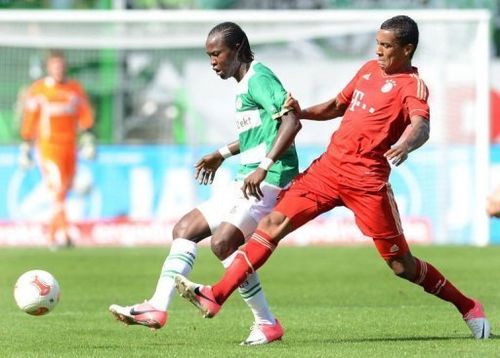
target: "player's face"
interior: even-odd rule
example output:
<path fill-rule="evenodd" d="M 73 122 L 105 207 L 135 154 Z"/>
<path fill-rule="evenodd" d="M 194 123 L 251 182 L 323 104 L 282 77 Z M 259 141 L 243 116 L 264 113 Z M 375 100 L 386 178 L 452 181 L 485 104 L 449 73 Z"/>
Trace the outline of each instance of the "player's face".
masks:
<path fill-rule="evenodd" d="M 376 36 L 376 40 L 377 44 L 376 49 L 376 53 L 378 57 L 378 63 L 381 69 L 387 74 L 391 74 L 401 72 L 407 70 L 411 67 L 411 61 L 410 57 L 413 45 L 409 44 L 405 46 L 401 46 L 398 42 L 394 32 L 387 30 L 379 30 Z"/>
<path fill-rule="evenodd" d="M 232 77 L 236 74 L 238 67 L 238 62 L 236 58 L 236 50 L 230 49 L 224 42 L 222 37 L 220 33 L 216 33 L 206 39 L 206 52 L 210 59 L 210 63 L 212 68 L 220 78 L 225 79 Z"/>
<path fill-rule="evenodd" d="M 53 78 L 56 82 L 63 82 L 65 78 L 66 74 L 66 63 L 64 58 L 60 57 L 52 57 L 47 60 L 47 72 L 49 76 Z"/>

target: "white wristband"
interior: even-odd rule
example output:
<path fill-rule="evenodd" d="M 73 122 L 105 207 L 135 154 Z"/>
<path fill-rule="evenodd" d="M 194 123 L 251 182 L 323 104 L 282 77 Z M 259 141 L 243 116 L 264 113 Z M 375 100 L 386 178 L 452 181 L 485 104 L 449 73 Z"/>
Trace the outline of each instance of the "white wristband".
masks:
<path fill-rule="evenodd" d="M 271 159 L 267 157 L 265 157 L 260 163 L 258 167 L 267 171 L 268 171 L 270 167 L 274 164 L 274 161 Z"/>
<path fill-rule="evenodd" d="M 233 155 L 230 150 L 228 146 L 227 145 L 218 149 L 218 151 L 224 159 L 225 159 L 232 156 Z"/>

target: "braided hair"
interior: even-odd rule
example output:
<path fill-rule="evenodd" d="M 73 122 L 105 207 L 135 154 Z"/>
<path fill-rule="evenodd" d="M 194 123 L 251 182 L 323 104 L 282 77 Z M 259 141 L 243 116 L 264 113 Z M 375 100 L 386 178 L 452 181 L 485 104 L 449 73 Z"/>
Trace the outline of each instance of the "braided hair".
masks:
<path fill-rule="evenodd" d="M 240 26 L 235 23 L 231 22 L 224 22 L 217 25 L 209 32 L 208 37 L 214 36 L 217 32 L 221 34 L 225 45 L 226 45 L 231 49 L 237 49 L 238 53 L 238 60 L 244 63 L 251 63 L 254 59 L 254 55 L 251 49 L 247 36 Z"/>

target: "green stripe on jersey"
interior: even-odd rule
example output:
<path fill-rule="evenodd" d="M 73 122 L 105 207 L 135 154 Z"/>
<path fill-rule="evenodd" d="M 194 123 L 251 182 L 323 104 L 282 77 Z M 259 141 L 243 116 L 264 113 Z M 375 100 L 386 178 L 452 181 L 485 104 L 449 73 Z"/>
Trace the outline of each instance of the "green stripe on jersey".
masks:
<path fill-rule="evenodd" d="M 279 118 L 273 119 L 273 116 L 282 112 L 286 96 L 286 91 L 279 80 L 270 69 L 260 63 L 254 61 L 243 78 L 238 84 L 238 93 L 236 97 L 236 123 L 239 135 L 240 149 L 240 164 L 237 179 L 242 179 L 256 169 L 261 161 L 270 150 L 277 134 L 280 124 Z M 293 143 L 268 171 L 265 181 L 279 187 L 285 187 L 298 172 L 298 159 L 295 147 Z"/>

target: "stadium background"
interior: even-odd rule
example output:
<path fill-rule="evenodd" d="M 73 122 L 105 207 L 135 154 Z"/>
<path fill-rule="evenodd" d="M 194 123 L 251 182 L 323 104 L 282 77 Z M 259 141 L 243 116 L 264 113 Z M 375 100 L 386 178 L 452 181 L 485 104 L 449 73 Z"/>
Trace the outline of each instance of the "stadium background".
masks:
<path fill-rule="evenodd" d="M 98 156 L 95 162 L 81 161 L 69 205 L 76 244 L 83 246 L 106 245 L 151 245 L 169 243 L 172 224 L 185 212 L 223 186 L 235 170 L 237 162 L 232 158 L 219 174 L 213 188 L 198 187 L 192 178 L 192 164 L 200 155 L 232 139 L 231 122 L 226 112 L 230 108 L 231 82 L 211 90 L 219 85 L 210 72 L 203 51 L 199 49 L 185 49 L 181 55 L 164 50 L 145 56 L 142 52 L 106 50 L 67 50 L 71 75 L 81 80 L 89 93 L 97 116 L 96 131 L 99 142 Z M 22 171 L 17 166 L 18 134 L 20 117 L 18 100 L 29 83 L 43 73 L 43 50 L 30 48 L 14 47 L 0 53 L 0 69 L 2 80 L 0 96 L 0 185 L 6 190 L 0 191 L 0 244 L 16 246 L 45 245 L 41 224 L 48 218 L 47 199 L 38 170 Z M 472 155 L 459 139 L 450 148 L 448 169 L 451 174 L 448 189 L 454 206 L 444 207 L 440 205 L 441 187 L 436 185 L 440 178 L 435 145 L 428 145 L 413 154 L 407 163 L 393 172 L 391 179 L 403 217 L 407 235 L 411 242 L 468 244 L 473 242 L 473 192 L 463 189 L 471 186 L 476 174 L 464 171 L 464 164 L 474 160 Z M 492 11 L 491 108 L 491 188 L 500 182 L 500 11 L 495 1 L 358 1 L 354 0 L 278 1 L 196 0 L 88 1 L 55 0 L 51 1 L 0 1 L 2 11 L 25 9 L 138 9 L 386 9 L 395 8 L 418 9 L 486 8 Z M 337 210 L 323 216 L 288 238 L 289 245 L 365 243 L 347 210 Z M 282 62 L 267 48 L 256 46 L 256 54 L 270 63 L 291 90 L 300 86 L 301 74 L 297 72 L 297 64 Z M 322 129 L 323 136 L 317 136 L 318 130 L 308 137 L 298 136 L 301 167 L 305 168 L 324 148 L 330 132 Z M 356 63 L 339 70 L 346 78 L 323 83 L 324 91 L 336 92 L 354 70 Z M 489 243 L 500 243 L 500 222 L 491 220 Z M 214 108 L 212 96 L 227 98 L 227 109 Z M 220 120 L 220 125 L 208 126 L 206 120 L 211 116 Z M 366 58 L 370 58 L 374 47 L 369 43 L 358 46 L 367 48 Z M 308 104 L 316 102 L 316 98 L 306 98 Z M 223 115 L 214 115 L 219 109 Z"/>

